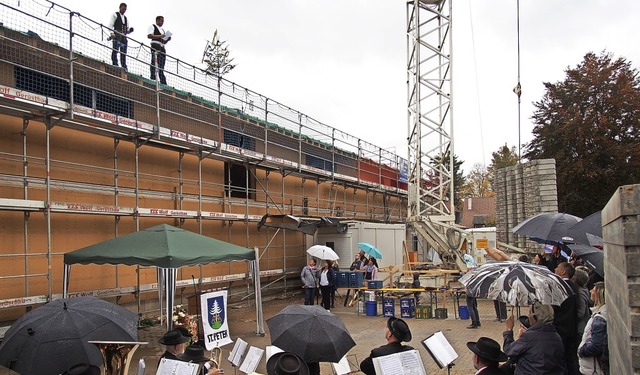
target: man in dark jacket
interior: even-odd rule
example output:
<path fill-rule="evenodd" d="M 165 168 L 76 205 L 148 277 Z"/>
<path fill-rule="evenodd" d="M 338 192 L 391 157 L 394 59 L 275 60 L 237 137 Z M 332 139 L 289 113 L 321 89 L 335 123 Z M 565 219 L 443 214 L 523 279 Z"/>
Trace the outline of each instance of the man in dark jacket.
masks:
<path fill-rule="evenodd" d="M 503 375 L 504 373 L 498 366 L 499 362 L 505 362 L 508 358 L 500 349 L 500 344 L 491 338 L 485 337 L 480 337 L 477 342 L 467 342 L 467 346 L 474 354 L 473 363 L 474 361 L 474 366 L 478 371 L 474 374 L 479 375 Z"/>
<path fill-rule="evenodd" d="M 555 273 L 562 278 L 569 286 L 574 294 L 570 296 L 559 306 L 554 306 L 554 319 L 553 324 L 561 338 L 565 349 L 565 358 L 567 369 L 565 374 L 572 375 L 580 375 L 578 363 L 577 350 L 580 338 L 578 336 L 578 325 L 579 319 L 578 310 L 579 288 L 574 282 L 570 280 L 574 275 L 575 271 L 574 266 L 567 262 L 561 262 L 556 268 Z"/>
<path fill-rule="evenodd" d="M 544 305 L 536 301 L 531 307 L 529 315 L 530 329 L 522 327 L 517 342 L 513 339 L 514 316 L 510 316 L 505 323 L 506 329 L 503 333 L 504 342 L 503 349 L 507 356 L 517 359 L 515 370 L 515 375 L 535 375 L 539 374 L 554 375 L 562 375 L 565 371 L 564 348 L 561 340 L 553 325 L 554 315 L 553 308 L 549 305 Z"/>
<path fill-rule="evenodd" d="M 369 357 L 365 358 L 360 364 L 360 370 L 367 375 L 374 375 L 376 374 L 373 362 L 373 358 L 384 356 L 414 349 L 413 347 L 406 345 L 402 345 L 402 342 L 406 342 L 411 341 L 412 337 L 410 330 L 407 324 L 404 320 L 398 318 L 390 317 L 387 321 L 385 333 L 385 337 L 387 340 L 387 344 L 379 347 L 372 350 Z"/>

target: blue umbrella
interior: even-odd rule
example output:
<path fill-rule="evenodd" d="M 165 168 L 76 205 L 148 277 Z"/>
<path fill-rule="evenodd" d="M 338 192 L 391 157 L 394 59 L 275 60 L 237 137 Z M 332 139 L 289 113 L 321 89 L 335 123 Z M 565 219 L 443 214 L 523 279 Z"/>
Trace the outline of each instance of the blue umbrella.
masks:
<path fill-rule="evenodd" d="M 367 254 L 377 259 L 382 259 L 382 256 L 381 251 L 374 246 L 370 244 L 365 242 L 360 242 L 362 243 L 358 243 L 358 247 L 364 251 Z"/>

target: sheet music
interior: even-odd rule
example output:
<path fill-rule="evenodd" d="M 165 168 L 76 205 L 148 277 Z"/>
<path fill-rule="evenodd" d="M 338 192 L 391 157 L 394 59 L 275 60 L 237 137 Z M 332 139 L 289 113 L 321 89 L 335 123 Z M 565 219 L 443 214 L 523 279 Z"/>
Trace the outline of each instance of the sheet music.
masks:
<path fill-rule="evenodd" d="M 197 375 L 199 369 L 199 365 L 195 363 L 191 363 L 180 361 L 162 358 L 157 370 L 156 375 Z"/>
<path fill-rule="evenodd" d="M 248 351 L 246 356 L 240 367 L 240 371 L 247 374 L 254 373 L 263 355 L 264 350 L 253 346 L 251 346 Z"/>
<path fill-rule="evenodd" d="M 423 345 L 425 346 L 439 366 L 441 368 L 447 367 L 449 364 L 453 363 L 454 360 L 458 358 L 458 355 L 448 341 L 442 332 L 443 331 L 438 331 L 423 341 Z"/>
<path fill-rule="evenodd" d="M 351 371 L 352 373 L 351 368 L 348 360 L 346 355 L 342 357 L 338 363 L 332 363 L 334 370 L 337 375 L 342 375 L 349 374 Z"/>
<path fill-rule="evenodd" d="M 243 357 L 245 352 L 248 345 L 244 340 L 238 338 L 228 358 L 228 361 L 231 362 L 234 367 L 240 366 Z"/>
<path fill-rule="evenodd" d="M 267 361 L 275 354 L 282 352 L 284 352 L 282 349 L 274 345 L 272 345 L 266 347 L 266 355 L 265 360 Z"/>
<path fill-rule="evenodd" d="M 418 350 L 412 350 L 396 353 L 385 356 L 373 358 L 374 367 L 377 375 L 426 375 L 426 370 L 425 370 L 420 356 Z"/>

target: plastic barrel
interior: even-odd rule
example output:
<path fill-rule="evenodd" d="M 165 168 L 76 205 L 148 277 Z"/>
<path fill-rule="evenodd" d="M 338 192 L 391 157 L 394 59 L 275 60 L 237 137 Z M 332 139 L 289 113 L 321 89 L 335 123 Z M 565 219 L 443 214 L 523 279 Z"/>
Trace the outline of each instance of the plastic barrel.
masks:
<path fill-rule="evenodd" d="M 459 306 L 459 316 L 461 320 L 468 320 L 470 317 L 469 313 L 468 306 Z"/>
<path fill-rule="evenodd" d="M 367 316 L 377 316 L 377 302 L 373 301 L 367 301 L 366 303 L 365 301 L 366 315 Z"/>

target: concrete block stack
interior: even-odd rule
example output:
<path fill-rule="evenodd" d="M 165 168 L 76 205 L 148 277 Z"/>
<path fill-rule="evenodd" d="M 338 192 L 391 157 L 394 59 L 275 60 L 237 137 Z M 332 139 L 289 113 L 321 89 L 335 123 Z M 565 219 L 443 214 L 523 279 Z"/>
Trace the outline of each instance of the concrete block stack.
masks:
<path fill-rule="evenodd" d="M 539 245 L 527 240 L 523 237 L 514 235 L 510 230 L 515 226 L 527 218 L 543 212 L 558 212 L 557 197 L 555 159 L 540 159 L 501 169 L 496 171 L 494 188 L 496 192 L 496 220 L 497 240 L 531 251 L 539 251 Z"/>
<path fill-rule="evenodd" d="M 603 236 L 605 256 L 605 297 L 608 314 L 607 324 L 610 368 L 610 374 L 640 374 L 640 184 L 619 187 L 602 211 Z"/>

